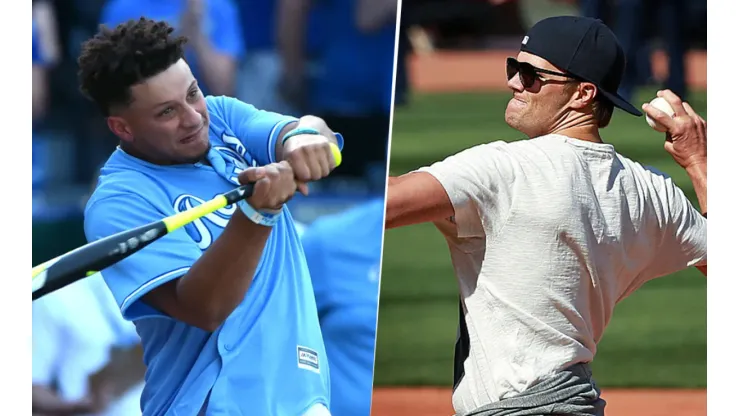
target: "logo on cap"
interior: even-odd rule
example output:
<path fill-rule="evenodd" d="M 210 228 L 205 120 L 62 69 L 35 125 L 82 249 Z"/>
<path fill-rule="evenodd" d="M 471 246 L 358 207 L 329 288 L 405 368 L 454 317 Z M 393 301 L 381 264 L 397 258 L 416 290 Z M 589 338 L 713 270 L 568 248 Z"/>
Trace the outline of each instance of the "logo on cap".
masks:
<path fill-rule="evenodd" d="M 529 39 L 529 36 L 525 36 L 522 41 L 522 45 L 526 45 Z"/>

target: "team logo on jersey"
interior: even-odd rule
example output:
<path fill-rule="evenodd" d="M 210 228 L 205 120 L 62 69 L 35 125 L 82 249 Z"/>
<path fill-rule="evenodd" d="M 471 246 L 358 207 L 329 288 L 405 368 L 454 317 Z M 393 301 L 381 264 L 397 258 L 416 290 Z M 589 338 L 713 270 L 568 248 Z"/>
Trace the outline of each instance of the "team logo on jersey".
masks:
<path fill-rule="evenodd" d="M 248 158 L 251 159 L 251 157 L 247 154 L 246 149 L 242 142 L 237 138 L 233 136 L 228 135 L 224 133 L 221 138 L 224 143 L 244 158 Z"/>
<path fill-rule="evenodd" d="M 239 185 L 238 178 L 237 180 L 239 174 L 249 167 L 257 167 L 258 165 L 257 161 L 247 152 L 245 147 L 238 138 L 227 135 L 225 132 L 220 139 L 228 146 L 214 146 L 214 149 L 218 151 L 226 157 L 232 160 L 235 166 L 234 172 L 229 179 L 232 182 Z"/>
<path fill-rule="evenodd" d="M 211 231 L 205 223 L 209 223 L 219 228 L 224 228 L 237 208 L 236 204 L 231 205 L 220 209 L 193 221 L 188 227 L 193 227 L 196 234 L 194 238 L 198 246 L 202 250 L 206 250 L 212 243 L 214 239 Z M 188 194 L 184 194 L 177 197 L 172 205 L 177 212 L 182 212 L 204 203 L 204 199 Z"/>
<path fill-rule="evenodd" d="M 238 181 L 238 175 L 249 167 L 254 167 L 258 166 L 257 162 L 247 151 L 245 147 L 238 138 L 224 134 L 220 137 L 226 146 L 220 145 L 214 145 L 213 149 L 232 162 L 234 168 L 227 179 L 236 185 L 240 185 Z M 198 246 L 201 250 L 205 250 L 213 243 L 214 239 L 212 231 L 208 226 L 209 222 L 213 227 L 224 228 L 237 208 L 236 204 L 223 208 L 194 221 L 186 227 L 190 230 L 195 230 L 194 238 Z M 175 199 L 173 206 L 176 212 L 182 212 L 204 203 L 204 199 L 188 194 L 182 194 Z"/>
<path fill-rule="evenodd" d="M 315 372 L 316 373 L 320 373 L 320 366 L 318 353 L 314 350 L 298 345 L 297 349 L 298 367 L 304 369 Z"/>

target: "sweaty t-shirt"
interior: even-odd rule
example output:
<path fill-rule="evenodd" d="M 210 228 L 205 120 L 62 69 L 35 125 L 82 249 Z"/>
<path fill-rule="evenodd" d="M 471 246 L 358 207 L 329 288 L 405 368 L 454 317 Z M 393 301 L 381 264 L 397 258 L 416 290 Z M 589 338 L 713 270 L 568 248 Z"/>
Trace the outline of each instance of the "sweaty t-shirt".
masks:
<path fill-rule="evenodd" d="M 430 173 L 443 185 L 455 209 L 454 217 L 436 224 L 447 239 L 460 290 L 470 342 L 470 353 L 463 363 L 464 375 L 453 395 L 453 406 L 459 414 L 518 394 L 548 376 L 575 363 L 591 361 L 616 304 L 649 280 L 690 267 L 707 264 L 706 221 L 671 179 L 618 154 L 610 144 L 586 142 L 555 134 L 511 143 L 497 142 L 476 146 L 420 170 Z"/>

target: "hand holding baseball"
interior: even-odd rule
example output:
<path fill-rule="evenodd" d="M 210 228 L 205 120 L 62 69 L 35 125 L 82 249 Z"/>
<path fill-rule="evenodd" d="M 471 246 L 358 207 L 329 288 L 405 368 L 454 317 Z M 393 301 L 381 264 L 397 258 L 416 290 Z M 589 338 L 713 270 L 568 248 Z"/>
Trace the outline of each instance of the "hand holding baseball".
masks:
<path fill-rule="evenodd" d="M 659 125 L 666 129 L 666 141 L 664 146 L 678 164 L 684 168 L 701 163 L 706 163 L 707 159 L 707 125 L 705 120 L 695 112 L 693 108 L 686 102 L 682 102 L 679 97 L 669 90 L 662 90 L 657 93 L 658 97 L 664 99 L 669 103 L 673 114 L 672 116 L 650 104 L 643 104 L 642 110 Z"/>

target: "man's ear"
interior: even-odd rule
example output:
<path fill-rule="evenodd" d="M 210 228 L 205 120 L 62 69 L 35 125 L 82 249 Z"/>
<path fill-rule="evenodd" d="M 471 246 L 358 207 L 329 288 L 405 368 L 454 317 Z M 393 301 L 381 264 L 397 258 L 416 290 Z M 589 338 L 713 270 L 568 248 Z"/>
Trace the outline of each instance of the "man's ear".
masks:
<path fill-rule="evenodd" d="M 593 83 L 587 82 L 581 82 L 576 87 L 572 97 L 571 103 L 571 107 L 575 109 L 582 109 L 586 108 L 590 106 L 595 102 L 598 92 L 598 88 Z"/>
<path fill-rule="evenodd" d="M 108 127 L 112 133 L 119 137 L 122 141 L 127 142 L 133 142 L 133 134 L 128 124 L 122 117 L 114 116 L 109 116 L 106 120 Z"/>

